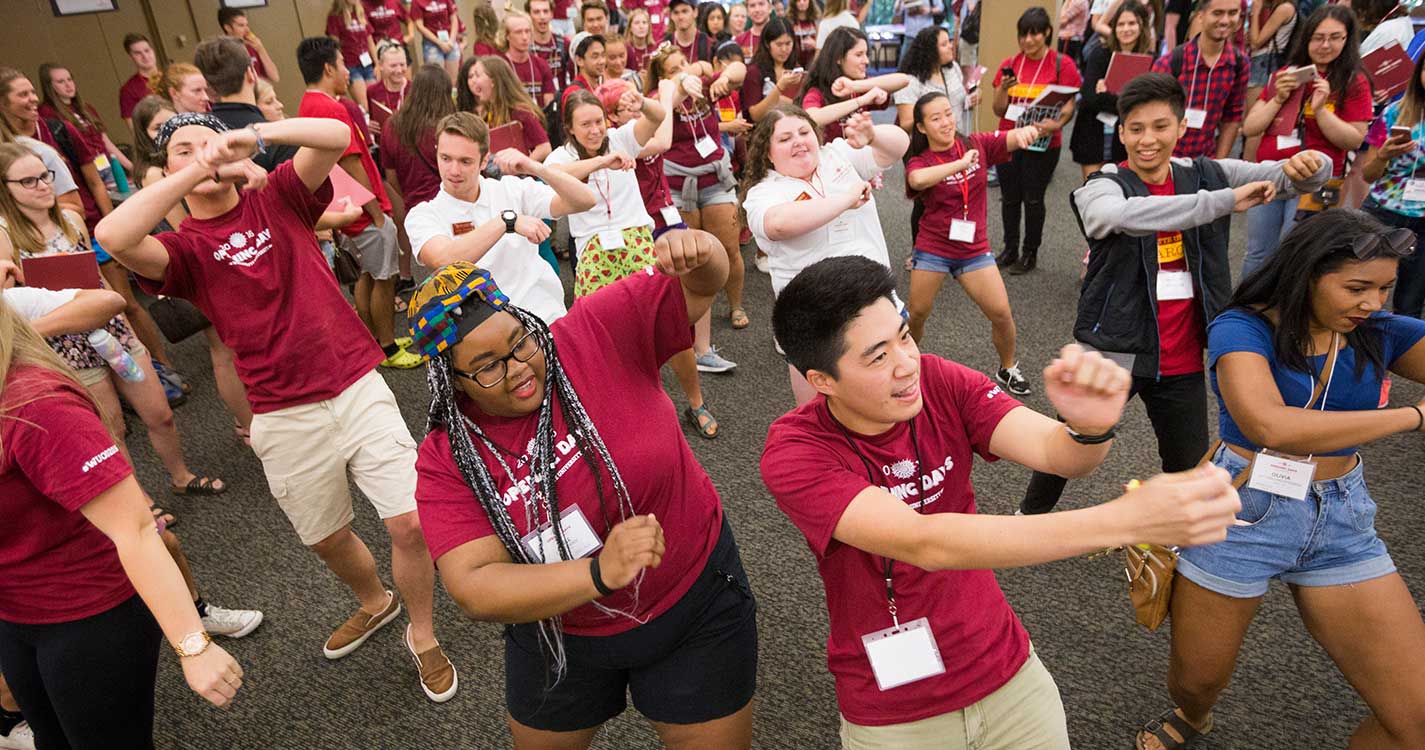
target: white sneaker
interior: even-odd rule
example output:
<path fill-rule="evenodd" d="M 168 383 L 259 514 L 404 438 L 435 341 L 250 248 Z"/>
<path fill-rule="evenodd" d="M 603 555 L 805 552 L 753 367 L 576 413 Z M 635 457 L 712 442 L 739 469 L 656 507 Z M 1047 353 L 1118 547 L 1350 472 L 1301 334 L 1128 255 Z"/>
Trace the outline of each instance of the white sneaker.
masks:
<path fill-rule="evenodd" d="M 754 255 L 754 266 L 760 273 L 769 274 L 769 256 L 766 254 L 759 251 Z"/>
<path fill-rule="evenodd" d="M 241 638 L 253 632 L 263 621 L 263 612 L 255 610 L 242 610 L 226 609 L 211 604 L 207 606 L 208 615 L 202 618 L 203 627 L 212 635 L 218 635 L 234 638 Z"/>
<path fill-rule="evenodd" d="M 0 735 L 0 750 L 35 750 L 36 746 L 34 734 L 27 722 L 22 721 L 6 735 Z"/>

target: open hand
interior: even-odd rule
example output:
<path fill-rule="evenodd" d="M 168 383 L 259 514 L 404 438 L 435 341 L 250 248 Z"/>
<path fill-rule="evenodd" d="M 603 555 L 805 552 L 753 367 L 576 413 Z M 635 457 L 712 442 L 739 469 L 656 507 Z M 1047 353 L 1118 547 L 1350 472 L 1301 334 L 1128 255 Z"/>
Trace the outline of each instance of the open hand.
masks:
<path fill-rule="evenodd" d="M 1046 396 L 1060 416 L 1070 428 L 1081 434 L 1092 435 L 1103 434 L 1118 424 L 1129 393 L 1132 377 L 1127 370 L 1095 351 L 1088 351 L 1077 344 L 1070 344 L 1062 348 L 1058 356 L 1043 370 L 1043 380 Z"/>

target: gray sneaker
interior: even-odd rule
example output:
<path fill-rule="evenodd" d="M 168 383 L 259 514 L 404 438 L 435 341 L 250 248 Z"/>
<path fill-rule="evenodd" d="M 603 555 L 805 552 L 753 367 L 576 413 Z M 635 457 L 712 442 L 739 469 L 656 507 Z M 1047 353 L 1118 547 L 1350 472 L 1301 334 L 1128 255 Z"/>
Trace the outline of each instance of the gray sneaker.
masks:
<path fill-rule="evenodd" d="M 711 373 L 724 373 L 736 368 L 737 364 L 721 356 L 716 346 L 711 346 L 707 352 L 697 356 L 696 361 L 697 371 Z"/>

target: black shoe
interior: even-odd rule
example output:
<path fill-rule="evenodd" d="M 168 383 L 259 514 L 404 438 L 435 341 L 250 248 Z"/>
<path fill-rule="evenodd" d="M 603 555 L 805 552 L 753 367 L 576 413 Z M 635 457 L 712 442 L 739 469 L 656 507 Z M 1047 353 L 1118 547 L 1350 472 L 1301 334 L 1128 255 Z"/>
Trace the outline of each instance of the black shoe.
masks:
<path fill-rule="evenodd" d="M 996 265 L 1000 268 L 1005 268 L 1013 265 L 1017 263 L 1020 257 L 1018 250 L 1007 248 L 996 257 Z"/>
<path fill-rule="evenodd" d="M 996 380 L 1011 394 L 1018 397 L 1028 396 L 1031 390 L 1026 380 L 1022 375 L 1017 362 L 1011 367 L 998 370 L 995 376 Z"/>
<path fill-rule="evenodd" d="M 1019 275 L 1033 271 L 1037 263 L 1037 251 L 1025 251 L 1020 257 L 1017 263 L 1009 268 L 1010 275 Z"/>

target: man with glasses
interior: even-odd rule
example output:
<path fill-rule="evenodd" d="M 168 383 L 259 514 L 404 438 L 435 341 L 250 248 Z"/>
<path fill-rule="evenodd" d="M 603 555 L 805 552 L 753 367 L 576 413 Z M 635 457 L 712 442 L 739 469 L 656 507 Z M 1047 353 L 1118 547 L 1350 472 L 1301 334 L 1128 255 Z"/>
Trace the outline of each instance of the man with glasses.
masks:
<path fill-rule="evenodd" d="M 231 130 L 238 130 L 267 120 L 257 105 L 255 90 L 257 76 L 247 52 L 242 43 L 232 37 L 218 37 L 199 44 L 194 53 L 194 62 L 217 97 L 211 106 L 211 113 Z M 254 156 L 253 161 L 270 173 L 281 164 L 291 160 L 298 150 L 295 145 L 275 145 Z"/>
<path fill-rule="evenodd" d="M 405 226 L 418 262 L 433 270 L 456 261 L 470 261 L 491 272 L 511 301 L 549 324 L 565 314 L 563 287 L 553 268 L 539 256 L 538 245 L 551 234 L 544 220 L 586 211 L 595 206 L 595 195 L 589 187 L 568 174 L 546 166 L 511 148 L 493 156 L 504 176 L 497 180 L 480 175 L 490 159 L 488 126 L 474 113 L 458 112 L 443 118 L 437 126 L 437 164 L 441 178 L 441 190 L 434 199 L 409 209 Z"/>

